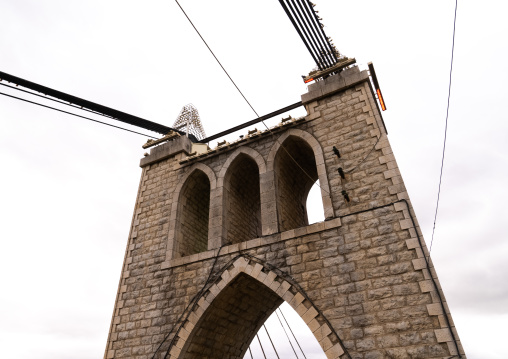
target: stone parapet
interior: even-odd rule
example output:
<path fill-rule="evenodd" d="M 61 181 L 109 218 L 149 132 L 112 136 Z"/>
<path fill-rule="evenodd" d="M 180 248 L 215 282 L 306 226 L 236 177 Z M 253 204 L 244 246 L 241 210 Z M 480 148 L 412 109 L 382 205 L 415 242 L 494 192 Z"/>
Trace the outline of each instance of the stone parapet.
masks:
<path fill-rule="evenodd" d="M 191 154 L 192 150 L 192 143 L 187 136 L 182 136 L 177 138 L 158 146 L 154 147 L 150 150 L 150 154 L 140 160 L 140 167 L 144 167 L 151 164 L 161 161 L 174 156 L 180 153 L 187 155 Z"/>
<path fill-rule="evenodd" d="M 328 97 L 338 92 L 343 91 L 362 82 L 369 81 L 368 71 L 360 71 L 358 67 L 356 66 L 345 70 L 344 70 L 337 74 L 330 76 L 325 79 L 309 85 L 309 89 L 308 93 L 302 95 L 301 99 L 303 104 L 306 104 L 313 101 L 319 100 L 325 97 Z"/>

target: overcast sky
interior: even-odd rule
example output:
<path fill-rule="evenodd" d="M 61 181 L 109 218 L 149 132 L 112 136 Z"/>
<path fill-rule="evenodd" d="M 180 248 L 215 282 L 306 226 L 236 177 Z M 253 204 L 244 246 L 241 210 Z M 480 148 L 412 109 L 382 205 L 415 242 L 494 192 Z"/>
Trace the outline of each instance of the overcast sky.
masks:
<path fill-rule="evenodd" d="M 0 96 L 1 225 L 0 347 L 4 358 L 99 358 L 103 356 L 141 171 L 138 165 L 148 138 Z M 206 131 L 210 135 L 256 117 L 215 62 L 174 1 L 58 1 L 0 0 L 0 70 L 128 113 L 171 126 L 183 105 L 193 103 L 198 109 Z M 468 358 L 507 358 L 508 286 L 508 244 L 506 231 L 508 115 L 505 107 L 507 72 L 504 68 L 508 30 L 506 1 L 458 1 L 455 56 L 445 164 L 439 214 L 431 253 Z M 428 244 L 430 244 L 437 192 L 445 121 L 453 26 L 454 0 L 402 1 L 358 1 L 315 0 L 326 31 L 343 54 L 356 58 L 362 70 L 372 60 L 389 110 L 383 113 L 390 141 Z M 260 116 L 298 101 L 306 88 L 301 79 L 315 64 L 277 1 L 180 1 L 184 8 Z M 16 91 L 0 87 L 0 92 L 21 95 Z"/>

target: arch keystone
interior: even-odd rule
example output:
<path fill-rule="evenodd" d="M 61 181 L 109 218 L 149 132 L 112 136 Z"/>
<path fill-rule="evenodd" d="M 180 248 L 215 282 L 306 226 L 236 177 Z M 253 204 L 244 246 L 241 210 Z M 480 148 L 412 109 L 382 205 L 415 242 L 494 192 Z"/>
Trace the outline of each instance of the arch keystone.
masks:
<path fill-rule="evenodd" d="M 233 264 L 235 267 L 240 269 L 243 271 L 244 271 L 248 264 L 248 260 L 243 257 L 239 257 Z"/>

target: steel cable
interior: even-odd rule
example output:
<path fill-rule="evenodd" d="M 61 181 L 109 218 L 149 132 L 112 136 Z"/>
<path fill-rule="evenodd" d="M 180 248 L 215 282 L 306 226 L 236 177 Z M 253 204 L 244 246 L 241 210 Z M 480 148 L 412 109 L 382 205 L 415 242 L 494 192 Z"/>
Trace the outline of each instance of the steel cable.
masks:
<path fill-rule="evenodd" d="M 0 92 L 0 96 L 1 95 L 9 97 L 26 102 L 33 104 L 50 109 L 60 112 L 68 114 L 85 119 L 102 124 L 112 127 L 144 136 L 150 137 L 151 138 L 156 139 L 156 137 L 131 130 L 125 128 L 110 124 L 97 120 L 84 116 L 52 107 L 28 100 L 18 97 L 4 93 Z"/>
<path fill-rule="evenodd" d="M 328 53 L 326 48 L 327 40 L 316 34 L 316 28 L 315 24 L 311 20 L 312 16 L 308 11 L 304 11 L 303 7 L 304 5 L 301 0 L 296 0 L 303 14 L 302 18 L 304 18 L 305 23 L 309 25 L 315 37 L 318 44 L 321 49 L 321 58 L 327 63 L 327 67 L 333 66 L 336 61 L 333 61 L 330 57 L 329 59 Z M 290 0 L 293 1 L 295 0 Z M 319 30 L 318 31 L 319 34 Z"/>
<path fill-rule="evenodd" d="M 441 166 L 439 180 L 438 190 L 434 220 L 431 241 L 429 249 L 429 256 L 431 251 L 433 243 L 436 224 L 439 205 L 440 196 L 442 180 L 443 171 L 445 155 L 447 134 L 449 112 L 451 91 L 452 77 L 453 62 L 454 54 L 455 34 L 455 30 L 458 0 L 456 0 L 455 7 L 453 27 L 452 47 L 451 54 L 451 59 L 449 75 L 449 81 L 448 94 L 446 115 L 444 136 L 442 156 Z"/>
<path fill-rule="evenodd" d="M 298 355 L 297 354 L 286 330 L 276 310 L 275 313 L 281 326 L 282 327 L 290 345 L 297 359 L 299 359 Z M 280 308 L 277 309 L 280 311 Z"/>
<path fill-rule="evenodd" d="M 270 335 L 269 334 L 269 333 L 264 323 L 263 326 L 267 334 L 271 344 L 273 348 L 278 359 L 280 359 L 280 358 L 276 349 L 274 345 Z"/>

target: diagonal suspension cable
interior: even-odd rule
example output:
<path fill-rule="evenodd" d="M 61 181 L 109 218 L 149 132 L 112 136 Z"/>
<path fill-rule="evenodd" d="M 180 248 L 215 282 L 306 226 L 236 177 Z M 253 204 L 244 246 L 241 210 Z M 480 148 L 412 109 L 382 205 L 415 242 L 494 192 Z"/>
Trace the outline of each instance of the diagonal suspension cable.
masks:
<path fill-rule="evenodd" d="M 454 54 L 455 34 L 455 30 L 458 0 L 456 0 L 453 27 L 452 45 L 451 54 L 451 59 L 449 75 L 449 81 L 448 94 L 446 115 L 445 124 L 444 138 L 442 156 L 441 166 L 439 180 L 438 190 L 434 220 L 431 241 L 429 249 L 429 257 L 431 251 L 433 243 L 438 211 L 442 179 L 444 163 L 446 146 L 447 133 L 450 102 L 451 90 L 452 78 L 453 62 Z"/>
<path fill-rule="evenodd" d="M 190 23 L 198 34 L 220 66 L 247 103 L 251 108 L 255 114 L 259 117 L 258 113 L 255 110 L 250 103 L 246 98 L 218 59 L 213 52 L 199 32 L 181 6 L 178 2 L 178 0 L 174 0 L 178 5 Z M 275 138 L 275 135 L 272 130 L 268 127 L 264 121 L 261 121 L 276 141 L 280 145 L 290 158 L 303 172 L 307 176 L 325 192 L 329 195 L 329 191 L 321 186 L 318 181 L 315 181 L 303 168 L 294 158 L 287 150 L 279 140 L 279 139 Z"/>
<path fill-rule="evenodd" d="M 269 333 L 264 323 L 263 326 L 267 334 L 271 344 L 273 348 L 278 359 L 280 359 L 280 358 L 276 349 L 274 345 L 270 335 L 269 334 Z"/>
<path fill-rule="evenodd" d="M 319 44 L 315 43 L 308 33 L 310 33 L 308 27 L 298 14 L 296 6 L 293 1 L 287 0 L 287 4 L 291 10 L 292 16 L 296 21 L 299 27 L 305 36 L 304 42 L 310 45 L 313 50 L 314 50 L 315 56 L 319 59 L 319 63 L 323 64 L 322 57 L 320 55 Z M 325 64 L 327 68 L 330 65 Z"/>
<path fill-rule="evenodd" d="M 9 97 L 29 103 L 57 111 L 85 119 L 102 124 L 112 127 L 144 136 L 150 137 L 151 138 L 156 139 L 156 137 L 141 133 L 121 127 L 104 122 L 70 112 L 59 109 L 28 100 L 18 97 L 4 93 L 0 92 L 0 96 L 1 95 Z"/>
<path fill-rule="evenodd" d="M 101 113 L 91 110 L 59 100 L 49 97 L 41 95 L 40 94 L 25 90 L 18 88 L 20 87 L 11 86 L 6 84 L 0 83 L 0 85 L 22 92 L 48 100 L 68 106 L 74 108 L 101 116 L 112 119 L 116 119 L 114 117 Z"/>
<path fill-rule="evenodd" d="M 279 0 L 280 3 L 304 44 L 316 63 L 319 69 L 322 70 L 334 66 L 338 61 L 338 55 L 334 47 L 331 42 L 331 39 L 326 36 L 319 18 L 316 12 L 313 8 L 313 4 L 308 0 Z"/>
<path fill-rule="evenodd" d="M 312 20 L 312 16 L 308 10 L 302 2 L 303 1 L 298 1 L 298 5 L 304 18 L 304 22 L 308 24 L 311 30 L 313 36 L 316 40 L 321 50 L 320 54 L 322 59 L 323 59 L 327 62 L 328 66 L 333 66 L 334 61 L 328 57 L 326 53 L 327 53 L 326 46 L 327 41 L 320 36 L 316 32 L 316 26 L 313 26 Z"/>
<path fill-rule="evenodd" d="M 317 13 L 313 10 L 309 0 L 302 0 L 306 2 L 308 7 L 310 8 L 310 12 L 312 12 L 314 20 L 317 25 L 317 28 L 328 47 L 328 52 L 329 50 L 335 60 L 336 63 L 338 60 L 336 57 L 332 47 L 328 40 L 328 39 L 320 22 L 318 18 Z"/>
<path fill-rule="evenodd" d="M 102 105 L 44 86 L 0 71 L 0 81 L 4 80 L 15 84 L 64 101 L 110 116 L 115 120 L 139 127 L 165 135 L 174 129 L 139 117 Z M 184 134 L 180 131 L 174 131 L 182 134 Z"/>
<path fill-rule="evenodd" d="M 177 0 L 175 0 L 175 1 L 192 26 L 215 59 L 220 66 L 233 84 L 247 103 L 258 117 L 260 116 L 258 114 L 246 98 L 233 80 L 229 74 L 215 55 L 193 23 Z"/>
<path fill-rule="evenodd" d="M 304 38 L 302 33 L 299 28 L 295 22 L 295 21 L 289 12 L 289 10 L 283 0 L 279 0 L 279 2 L 283 8 L 294 27 L 299 35 L 302 41 L 311 55 L 314 61 L 317 65 L 320 70 L 324 70 L 320 62 L 316 57 L 314 53 L 309 46 L 307 42 Z"/>
<path fill-rule="evenodd" d="M 284 326 L 283 325 L 281 320 L 276 310 L 275 313 L 278 319 L 280 324 L 283 329 L 293 351 L 297 359 L 299 359 L 298 354 L 297 354 L 295 349 Z"/>
<path fill-rule="evenodd" d="M 256 334 L 256 336 L 257 338 L 262 351 L 264 359 L 267 359 L 262 345 L 258 334 Z"/>
<path fill-rule="evenodd" d="M 290 330 L 290 331 L 294 338 L 297 344 L 305 359 L 307 359 L 304 352 L 299 343 L 296 337 L 288 323 L 287 320 L 284 315 L 281 309 L 279 307 L 278 309 L 283 317 L 283 318 L 286 323 L 286 324 Z"/>
<path fill-rule="evenodd" d="M 318 36 L 323 44 L 323 49 L 327 52 L 327 56 L 329 56 L 331 61 L 334 65 L 340 59 L 338 59 L 332 46 L 328 40 L 328 37 L 326 36 L 325 31 L 321 25 L 321 23 L 318 18 L 317 14 L 309 0 L 300 0 L 307 11 L 307 13 L 311 19 L 311 23 L 315 26 L 312 27 L 317 30 Z"/>

